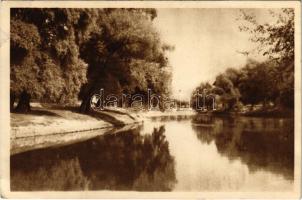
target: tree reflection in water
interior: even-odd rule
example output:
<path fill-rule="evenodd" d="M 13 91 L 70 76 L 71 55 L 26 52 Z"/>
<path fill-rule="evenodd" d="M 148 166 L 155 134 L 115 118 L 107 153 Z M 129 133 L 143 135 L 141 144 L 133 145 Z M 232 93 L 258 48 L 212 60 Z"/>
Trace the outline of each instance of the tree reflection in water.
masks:
<path fill-rule="evenodd" d="M 269 119 L 265 118 L 225 117 L 221 118 L 210 116 L 199 116 L 192 121 L 192 126 L 197 135 L 198 139 L 203 143 L 208 144 L 215 142 L 218 152 L 222 155 L 226 156 L 231 160 L 240 158 L 239 159 L 248 166 L 251 173 L 260 169 L 267 170 L 282 175 L 287 179 L 293 180 L 294 174 L 294 119 Z M 208 119 L 198 120 L 204 117 Z"/>
<path fill-rule="evenodd" d="M 11 190 L 23 190 L 27 191 L 32 190 L 107 190 L 127 190 L 150 191 L 168 191 L 172 190 L 176 182 L 175 171 L 175 164 L 174 159 L 170 154 L 167 141 L 164 135 L 165 129 L 163 125 L 158 129 L 154 129 L 153 133 L 148 135 L 141 135 L 139 128 L 114 134 L 109 134 L 102 136 L 80 143 L 62 147 L 42 149 L 11 156 Z"/>

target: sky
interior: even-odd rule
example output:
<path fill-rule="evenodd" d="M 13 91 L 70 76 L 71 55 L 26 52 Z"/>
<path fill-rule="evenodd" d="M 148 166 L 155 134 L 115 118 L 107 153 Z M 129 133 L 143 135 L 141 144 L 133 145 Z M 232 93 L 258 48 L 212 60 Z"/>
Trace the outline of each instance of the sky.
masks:
<path fill-rule="evenodd" d="M 256 48 L 255 44 L 249 41 L 249 35 L 244 32 L 240 32 L 238 26 L 243 22 L 236 20 L 240 14 L 239 9 L 216 9 L 212 8 L 206 9 L 185 9 L 171 8 L 169 9 L 158 9 L 157 17 L 154 21 L 156 27 L 162 38 L 163 42 L 174 46 L 175 50 L 168 53 L 168 58 L 173 70 L 172 89 L 174 98 L 188 100 L 193 90 L 202 82 L 208 81 L 212 84 L 216 76 L 230 67 L 239 68 L 245 64 L 247 57 L 236 51 L 248 51 Z M 267 10 L 261 9 L 251 11 L 256 13 L 257 18 L 261 20 L 267 17 Z"/>

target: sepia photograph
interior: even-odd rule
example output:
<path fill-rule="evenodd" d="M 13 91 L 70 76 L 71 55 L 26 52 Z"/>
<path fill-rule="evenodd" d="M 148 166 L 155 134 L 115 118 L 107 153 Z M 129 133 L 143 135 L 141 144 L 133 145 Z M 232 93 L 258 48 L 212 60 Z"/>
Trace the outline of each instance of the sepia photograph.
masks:
<path fill-rule="evenodd" d="M 146 198 L 175 197 L 185 198 L 226 197 L 245 197 L 298 198 L 301 194 L 301 13 L 300 2 L 289 1 L 285 2 L 156 2 L 29 2 L 3 2 L 0 31 L 1 35 L 1 119 L 2 145 L 1 160 L 3 164 L 1 169 L 2 195 L 7 198 L 14 197 L 63 197 L 67 192 L 75 198 L 96 197 Z"/>

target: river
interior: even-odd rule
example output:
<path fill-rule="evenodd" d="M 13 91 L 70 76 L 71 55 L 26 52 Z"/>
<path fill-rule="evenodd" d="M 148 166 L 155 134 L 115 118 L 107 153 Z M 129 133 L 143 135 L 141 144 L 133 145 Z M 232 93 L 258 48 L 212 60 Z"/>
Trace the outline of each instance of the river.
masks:
<path fill-rule="evenodd" d="M 11 156 L 11 189 L 15 191 L 26 191 L 49 190 L 61 191 L 76 190 L 124 190 L 147 191 L 212 191 L 216 192 L 225 191 L 289 191 L 293 190 L 294 174 L 294 119 L 270 118 L 233 117 L 213 117 L 205 115 L 201 115 L 197 117 L 163 117 L 150 119 L 143 124 L 131 130 L 105 134 L 86 141 L 68 145 L 41 149 L 22 153 Z"/>

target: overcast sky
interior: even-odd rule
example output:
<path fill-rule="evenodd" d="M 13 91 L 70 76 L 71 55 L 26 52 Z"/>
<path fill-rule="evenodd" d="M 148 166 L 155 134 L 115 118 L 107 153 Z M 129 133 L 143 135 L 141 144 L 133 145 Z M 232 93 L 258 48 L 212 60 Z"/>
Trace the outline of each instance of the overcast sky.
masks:
<path fill-rule="evenodd" d="M 248 35 L 239 31 L 238 26 L 241 22 L 235 19 L 240 15 L 239 9 L 158 9 L 158 16 L 154 21 L 164 41 L 167 43 L 175 46 L 175 50 L 167 55 L 173 68 L 173 79 L 172 83 L 173 89 L 173 93 L 176 98 L 188 99 L 193 89 L 203 81 L 208 81 L 213 82 L 216 75 L 222 72 L 229 67 L 240 68 L 246 61 L 246 57 L 235 51 L 244 51 L 254 49 L 255 45 L 248 40 Z M 262 9 L 252 10 L 260 19 L 267 17 L 267 10 Z"/>

